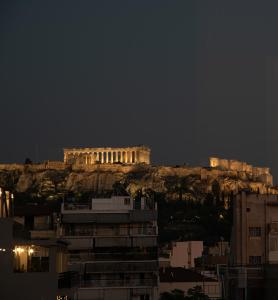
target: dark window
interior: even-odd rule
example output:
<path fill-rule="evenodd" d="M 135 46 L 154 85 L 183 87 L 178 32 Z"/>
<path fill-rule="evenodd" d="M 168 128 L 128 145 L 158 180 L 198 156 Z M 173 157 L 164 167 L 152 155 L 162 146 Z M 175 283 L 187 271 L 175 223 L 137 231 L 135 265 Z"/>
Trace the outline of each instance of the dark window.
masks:
<path fill-rule="evenodd" d="M 253 265 L 257 265 L 261 264 L 261 256 L 249 256 L 249 264 Z"/>
<path fill-rule="evenodd" d="M 249 227 L 249 237 L 261 237 L 261 227 Z"/>
<path fill-rule="evenodd" d="M 130 203 L 130 198 L 126 198 L 125 197 L 124 202 L 125 205 L 129 205 Z"/>
<path fill-rule="evenodd" d="M 25 228 L 28 230 L 33 230 L 34 228 L 34 216 L 25 216 Z"/>

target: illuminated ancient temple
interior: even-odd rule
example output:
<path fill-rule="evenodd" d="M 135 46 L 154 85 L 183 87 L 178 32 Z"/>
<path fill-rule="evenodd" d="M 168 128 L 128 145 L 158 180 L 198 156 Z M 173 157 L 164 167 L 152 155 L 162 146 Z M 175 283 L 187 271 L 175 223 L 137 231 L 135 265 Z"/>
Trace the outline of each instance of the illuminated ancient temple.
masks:
<path fill-rule="evenodd" d="M 99 163 L 100 164 L 113 164 L 117 163 L 126 164 L 138 164 L 142 163 L 146 164 L 150 164 L 150 155 L 151 149 L 145 146 L 134 146 L 136 147 L 116 148 L 107 147 L 101 148 L 64 148 L 64 162 L 70 164 L 81 164 L 90 165 Z"/>

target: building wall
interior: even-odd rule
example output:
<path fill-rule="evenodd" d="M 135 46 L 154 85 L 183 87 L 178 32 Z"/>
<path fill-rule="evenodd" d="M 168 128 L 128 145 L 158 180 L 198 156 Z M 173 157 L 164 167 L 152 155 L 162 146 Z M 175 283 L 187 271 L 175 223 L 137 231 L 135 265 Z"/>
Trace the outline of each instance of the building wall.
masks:
<path fill-rule="evenodd" d="M 97 198 L 92 200 L 92 210 L 96 211 L 100 210 L 109 211 L 133 210 L 133 200 L 128 196 L 116 196 L 118 197 L 104 198 Z"/>
<path fill-rule="evenodd" d="M 194 268 L 195 266 L 195 258 L 200 257 L 202 256 L 203 248 L 203 241 L 188 241 L 184 242 L 174 242 L 170 257 L 170 263 L 171 267 L 177 267 Z"/>
<path fill-rule="evenodd" d="M 51 249 L 50 254 L 50 263 L 49 272 L 14 273 L 13 268 L 13 247 L 14 249 L 13 240 L 13 220 L 8 218 L 2 219 L 0 217 L 0 231 L 1 233 L 0 248 L 4 248 L 6 252 L 0 251 L 0 299 L 3 300 L 17 299 L 40 300 L 56 299 L 58 292 L 58 279 L 56 271 L 56 253 L 54 249 Z"/>
<path fill-rule="evenodd" d="M 261 263 L 278 263 L 278 201 L 276 195 L 266 195 L 241 193 L 241 194 L 237 196 L 234 202 L 234 218 L 232 236 L 232 260 L 234 264 L 249 264 L 253 259 L 249 257 L 261 257 Z M 260 234 L 254 237 L 254 232 L 259 232 L 256 228 L 260 228 Z"/>

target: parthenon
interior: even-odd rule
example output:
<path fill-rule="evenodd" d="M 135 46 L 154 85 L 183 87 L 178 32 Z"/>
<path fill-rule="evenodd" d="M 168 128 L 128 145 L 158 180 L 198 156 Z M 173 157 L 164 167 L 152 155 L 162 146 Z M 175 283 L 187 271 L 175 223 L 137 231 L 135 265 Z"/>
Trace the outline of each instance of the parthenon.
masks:
<path fill-rule="evenodd" d="M 137 147 L 117 148 L 106 147 L 102 148 L 64 148 L 64 162 L 68 164 L 81 164 L 85 165 L 100 164 L 112 164 L 116 163 L 129 164 L 137 164 L 141 163 L 150 164 L 150 148 L 143 146 L 135 146 Z"/>

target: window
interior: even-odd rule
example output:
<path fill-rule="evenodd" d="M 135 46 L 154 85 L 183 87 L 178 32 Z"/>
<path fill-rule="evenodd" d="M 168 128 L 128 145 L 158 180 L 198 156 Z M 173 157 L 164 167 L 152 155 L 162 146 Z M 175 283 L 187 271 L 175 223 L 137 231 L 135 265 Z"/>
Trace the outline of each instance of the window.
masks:
<path fill-rule="evenodd" d="M 124 205 L 129 205 L 130 203 L 130 198 L 125 198 L 124 201 Z"/>
<path fill-rule="evenodd" d="M 249 227 L 249 237 L 261 237 L 261 227 Z"/>
<path fill-rule="evenodd" d="M 261 264 L 261 256 L 249 256 L 249 264 L 253 265 L 257 265 Z"/>
<path fill-rule="evenodd" d="M 278 249 L 278 241 L 277 237 L 270 237 L 269 244 L 270 251 L 277 251 Z"/>
<path fill-rule="evenodd" d="M 19 246 L 15 246 L 14 251 L 13 249 L 14 255 L 14 272 L 21 272 L 19 273 L 28 272 L 49 272 L 49 249 L 44 247 L 29 245 L 21 245 Z"/>

